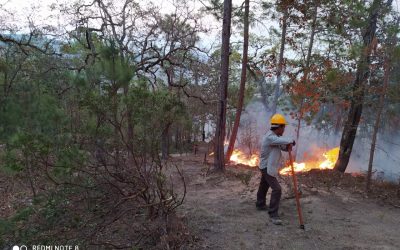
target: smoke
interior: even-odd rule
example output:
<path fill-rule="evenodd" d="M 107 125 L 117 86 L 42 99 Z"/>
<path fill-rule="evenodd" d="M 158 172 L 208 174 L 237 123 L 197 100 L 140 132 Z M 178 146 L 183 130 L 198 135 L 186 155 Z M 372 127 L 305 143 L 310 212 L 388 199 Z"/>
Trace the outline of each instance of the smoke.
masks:
<path fill-rule="evenodd" d="M 300 136 L 297 142 L 297 156 L 296 161 L 300 162 L 309 159 L 323 151 L 340 146 L 341 134 L 334 135 L 333 131 L 325 131 L 316 129 L 314 125 L 307 125 L 303 121 L 300 130 Z M 263 136 L 269 129 L 269 120 L 272 114 L 267 112 L 261 102 L 257 101 L 253 101 L 246 106 L 245 110 L 242 114 L 236 146 L 242 149 L 247 147 L 243 143 L 245 137 L 248 137 L 248 131 L 252 129 L 252 133 L 253 138 L 258 138 L 253 141 L 258 144 L 253 146 L 259 151 L 261 141 Z M 400 158 L 400 144 L 390 143 L 379 138 L 378 139 L 374 157 L 373 170 L 375 179 L 383 179 L 396 182 L 400 180 L 400 170 L 399 166 Z M 371 138 L 361 138 L 357 133 L 357 138 L 354 145 L 349 164 L 347 168 L 346 172 L 357 172 L 367 173 L 371 143 Z M 297 121 L 292 119 L 290 116 L 279 110 L 280 113 L 285 114 L 289 124 L 286 128 L 284 136 L 290 137 L 294 139 L 296 138 Z M 395 141 L 396 137 L 391 140 Z"/>
<path fill-rule="evenodd" d="M 400 158 L 400 146 L 389 142 L 380 137 L 378 133 L 378 138 L 375 151 L 373 165 L 374 177 L 377 179 L 383 179 L 395 182 L 400 182 L 400 170 L 399 166 Z M 360 138 L 358 137 L 355 142 L 354 149 L 352 153 L 349 165 L 349 171 L 358 172 L 365 172 L 367 171 L 370 154 L 371 142 L 371 138 Z M 398 141 L 399 137 L 393 137 L 391 140 Z"/>

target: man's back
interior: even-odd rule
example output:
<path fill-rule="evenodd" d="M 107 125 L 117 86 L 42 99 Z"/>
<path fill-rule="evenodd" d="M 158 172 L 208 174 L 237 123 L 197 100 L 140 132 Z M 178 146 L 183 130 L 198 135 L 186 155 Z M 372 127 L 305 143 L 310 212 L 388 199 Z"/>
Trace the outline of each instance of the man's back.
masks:
<path fill-rule="evenodd" d="M 267 168 L 267 172 L 271 175 L 276 177 L 278 174 L 278 170 L 282 163 L 281 157 L 282 158 L 281 150 L 286 150 L 286 145 L 287 145 L 293 142 L 293 140 L 289 138 L 281 136 L 276 135 L 273 131 L 269 131 L 264 137 L 262 141 L 262 144 L 260 152 L 260 169 L 264 169 Z"/>

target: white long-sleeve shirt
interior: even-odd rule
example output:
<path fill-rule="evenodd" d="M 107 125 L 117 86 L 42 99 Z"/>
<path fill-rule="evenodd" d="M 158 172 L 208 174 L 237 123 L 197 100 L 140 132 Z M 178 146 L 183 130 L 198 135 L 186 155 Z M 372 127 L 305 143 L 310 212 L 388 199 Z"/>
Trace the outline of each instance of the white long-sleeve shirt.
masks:
<path fill-rule="evenodd" d="M 286 145 L 293 143 L 293 139 L 286 137 L 276 135 L 273 131 L 269 131 L 263 138 L 260 152 L 260 164 L 259 169 L 263 169 L 267 168 L 267 173 L 272 176 L 277 177 L 279 168 L 283 165 L 282 159 L 282 155 L 281 150 L 286 150 Z"/>

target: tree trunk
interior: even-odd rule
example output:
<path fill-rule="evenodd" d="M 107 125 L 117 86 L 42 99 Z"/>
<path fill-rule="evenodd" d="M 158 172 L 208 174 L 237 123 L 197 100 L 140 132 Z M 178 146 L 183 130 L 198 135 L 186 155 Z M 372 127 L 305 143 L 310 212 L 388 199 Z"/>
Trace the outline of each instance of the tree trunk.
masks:
<path fill-rule="evenodd" d="M 162 153 L 162 159 L 168 159 L 169 153 L 169 132 L 170 124 L 167 124 L 162 133 L 161 143 L 162 145 L 161 149 Z"/>
<path fill-rule="evenodd" d="M 384 76 L 383 87 L 381 95 L 380 94 L 379 104 L 378 108 L 375 122 L 373 130 L 372 142 L 371 143 L 370 154 L 369 159 L 367 176 L 366 187 L 366 191 L 370 193 L 370 188 L 372 173 L 372 167 L 374 158 L 374 154 L 376 145 L 377 135 L 379 129 L 379 125 L 381 120 L 381 116 L 383 111 L 386 94 L 388 85 L 389 77 L 389 66 L 386 58 L 384 65 Z"/>
<path fill-rule="evenodd" d="M 381 118 L 383 111 L 387 92 L 389 81 L 389 79 L 391 60 L 390 58 L 393 47 L 396 43 L 397 38 L 395 34 L 390 36 L 388 40 L 388 47 L 385 54 L 384 65 L 384 73 L 383 86 L 379 101 L 376 119 L 374 124 L 372 140 L 371 144 L 369 161 L 368 166 L 367 178 L 366 183 L 366 192 L 370 192 L 370 188 L 372 175 L 372 169 L 376 144 L 377 136 L 379 130 L 379 126 L 381 122 Z M 396 26 L 400 25 L 399 24 L 400 18 L 398 18 L 397 21 Z"/>
<path fill-rule="evenodd" d="M 312 23 L 312 28 L 310 36 L 310 41 L 307 54 L 305 68 L 304 70 L 303 83 L 307 82 L 309 70 L 311 58 L 312 50 L 313 47 L 316 28 L 316 24 L 318 11 L 318 7 L 317 3 L 315 3 L 314 10 L 314 15 Z M 301 125 L 301 121 L 303 117 L 303 109 L 304 99 L 301 100 L 301 101 L 298 118 L 298 123 L 296 131 L 296 142 L 299 142 L 300 131 Z M 297 155 L 298 147 L 295 147 L 293 154 L 293 159 L 296 160 Z"/>
<path fill-rule="evenodd" d="M 226 130 L 224 141 L 224 146 L 225 144 L 225 140 L 226 142 L 227 138 L 230 138 L 232 126 L 232 121 L 229 117 L 225 120 L 227 120 L 226 123 L 226 128 L 225 132 Z"/>
<path fill-rule="evenodd" d="M 223 26 L 222 35 L 221 58 L 220 83 L 220 89 L 218 106 L 217 115 L 217 123 L 215 137 L 214 162 L 214 166 L 216 170 L 224 171 L 224 139 L 225 135 L 226 115 L 227 94 L 228 84 L 229 59 L 230 47 L 230 37 L 232 5 L 232 0 L 224 0 L 224 7 Z"/>
<path fill-rule="evenodd" d="M 335 112 L 336 120 L 335 124 L 334 129 L 335 127 L 334 131 L 334 135 L 338 135 L 339 134 L 340 126 L 342 122 L 342 113 L 338 106 L 336 108 L 336 114 Z"/>
<path fill-rule="evenodd" d="M 381 0 L 374 0 L 370 10 L 369 20 L 363 36 L 363 45 L 364 49 L 358 64 L 356 78 L 353 86 L 352 93 L 351 103 L 347 119 L 343 131 L 340 144 L 339 156 L 334 169 L 341 172 L 345 172 L 350 158 L 362 112 L 363 106 L 365 86 L 366 79 L 368 78 L 369 72 L 370 57 L 373 41 L 375 37 L 378 15 L 379 10 L 382 4 Z"/>
<path fill-rule="evenodd" d="M 272 114 L 275 114 L 277 109 L 277 105 L 278 99 L 280 95 L 281 75 L 283 64 L 284 49 L 286 40 L 287 20 L 289 15 L 288 8 L 286 8 L 284 13 L 282 27 L 281 40 L 279 58 L 277 67 L 276 80 L 274 95 L 274 99 L 272 105 L 272 109 L 271 107 Z"/>
<path fill-rule="evenodd" d="M 205 123 L 203 120 L 202 125 L 202 142 L 205 142 L 206 136 L 205 127 Z"/>
<path fill-rule="evenodd" d="M 132 168 L 135 162 L 134 149 L 133 141 L 134 137 L 134 125 L 132 121 L 133 119 L 133 110 L 132 106 L 128 104 L 128 101 L 125 105 L 127 110 L 127 137 L 128 157 L 128 163 Z M 128 100 L 129 98 L 129 83 L 125 83 L 123 90 L 124 97 Z M 122 49 L 121 43 L 119 43 L 119 44 L 121 63 L 122 66 L 125 62 L 125 58 L 124 53 Z M 118 89 L 117 89 L 115 94 L 117 94 Z M 113 64 L 114 66 L 115 68 L 115 64 Z"/>
<path fill-rule="evenodd" d="M 175 139 L 174 137 L 175 141 L 175 149 L 177 152 L 180 146 L 180 140 L 179 142 L 180 134 L 180 130 L 178 126 L 177 126 L 175 130 Z"/>
<path fill-rule="evenodd" d="M 241 79 L 239 91 L 239 96 L 236 114 L 234 124 L 232 129 L 228 147 L 225 159 L 228 163 L 234 149 L 235 143 L 240 122 L 241 114 L 243 107 L 244 97 L 246 78 L 246 73 L 248 58 L 248 54 L 249 32 L 249 0 L 245 0 L 244 26 L 243 49 L 243 53 L 241 73 Z"/>

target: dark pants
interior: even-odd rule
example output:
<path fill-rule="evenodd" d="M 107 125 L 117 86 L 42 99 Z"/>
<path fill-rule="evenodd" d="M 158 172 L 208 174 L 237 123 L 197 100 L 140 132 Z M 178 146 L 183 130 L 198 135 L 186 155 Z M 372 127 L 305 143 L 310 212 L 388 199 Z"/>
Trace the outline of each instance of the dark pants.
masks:
<path fill-rule="evenodd" d="M 282 192 L 281 187 L 277 179 L 274 177 L 268 174 L 266 169 L 262 169 L 261 172 L 261 178 L 258 191 L 257 194 L 257 201 L 256 206 L 265 206 L 266 204 L 266 197 L 269 187 L 273 188 L 272 189 L 271 197 L 270 202 L 269 208 L 268 210 L 270 217 L 276 217 L 278 216 L 278 212 L 280 200 Z"/>

